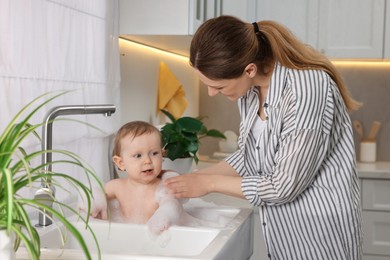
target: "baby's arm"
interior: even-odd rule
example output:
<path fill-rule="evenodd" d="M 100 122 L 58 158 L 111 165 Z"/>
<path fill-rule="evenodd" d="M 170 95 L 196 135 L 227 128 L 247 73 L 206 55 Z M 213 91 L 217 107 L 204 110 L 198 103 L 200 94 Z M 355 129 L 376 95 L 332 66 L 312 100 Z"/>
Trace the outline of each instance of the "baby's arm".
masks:
<path fill-rule="evenodd" d="M 91 216 L 95 218 L 107 219 L 107 202 L 105 194 L 105 191 L 100 188 L 102 187 L 96 186 L 92 186 L 92 192 L 91 211 Z M 79 199 L 78 208 L 83 211 L 87 212 L 86 200 L 87 199 L 83 197 Z"/>
<path fill-rule="evenodd" d="M 156 190 L 155 199 L 159 203 L 159 207 L 152 216 L 147 223 L 149 229 L 152 233 L 157 235 L 166 230 L 173 224 L 179 224 L 183 213 L 184 212 L 181 201 L 177 199 L 172 195 L 168 193 L 168 189 L 163 185 L 163 180 L 179 175 L 175 172 L 165 172 L 162 177 L 162 180 L 158 186 Z"/>

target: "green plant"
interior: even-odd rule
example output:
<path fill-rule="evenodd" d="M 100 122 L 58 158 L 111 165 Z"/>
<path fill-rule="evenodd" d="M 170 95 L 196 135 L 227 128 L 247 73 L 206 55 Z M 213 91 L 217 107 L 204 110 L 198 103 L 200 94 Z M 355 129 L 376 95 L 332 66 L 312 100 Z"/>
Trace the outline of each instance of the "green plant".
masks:
<path fill-rule="evenodd" d="M 61 222 L 64 226 L 78 241 L 87 259 L 91 259 L 91 255 L 87 246 L 83 238 L 77 229 L 64 216 L 63 209 L 67 209 L 78 215 L 74 209 L 58 201 L 53 197 L 53 203 L 57 205 L 57 210 L 46 205 L 45 201 L 20 197 L 18 193 L 22 188 L 29 187 L 34 187 L 43 179 L 51 183 L 49 184 L 60 188 L 62 187 L 58 180 L 64 180 L 70 183 L 75 187 L 87 198 L 88 206 L 87 218 L 80 217 L 85 223 L 87 228 L 93 232 L 88 225 L 91 204 L 92 190 L 90 183 L 88 186 L 67 174 L 62 172 L 44 172 L 45 167 L 51 164 L 56 164 L 63 163 L 79 166 L 88 177 L 88 181 L 92 177 L 102 188 L 102 184 L 91 169 L 83 163 L 80 157 L 73 153 L 65 150 L 55 150 L 45 151 L 38 149 L 34 151 L 28 152 L 22 146 L 22 142 L 27 138 L 34 137 L 39 138 L 35 130 L 43 125 L 41 124 L 30 124 L 29 122 L 33 116 L 38 110 L 51 101 L 61 95 L 68 93 L 64 91 L 54 95 L 47 93 L 36 98 L 29 103 L 18 113 L 13 118 L 0 135 L 0 229 L 7 231 L 8 237 L 12 233 L 16 236 L 14 247 L 15 251 L 17 251 L 22 241 L 31 259 L 40 259 L 40 237 L 34 225 L 31 221 L 25 208 L 33 208 L 37 210 L 44 210 L 52 214 L 53 218 Z M 45 164 L 34 162 L 47 152 L 65 155 L 65 159 L 57 160 Z M 35 105 L 39 101 L 50 94 L 51 96 Z"/>
<path fill-rule="evenodd" d="M 163 143 L 163 147 L 165 154 L 165 156 L 172 160 L 172 161 L 178 158 L 186 158 L 191 157 L 198 163 L 197 151 L 198 151 L 200 143 L 200 139 L 207 137 L 211 137 L 227 139 L 219 130 L 213 129 L 208 130 L 202 121 L 202 118 L 184 117 L 178 118 L 180 119 L 175 119 L 174 116 L 165 110 L 161 110 L 170 120 L 172 122 L 166 124 L 162 127 L 160 131 L 162 135 Z"/>

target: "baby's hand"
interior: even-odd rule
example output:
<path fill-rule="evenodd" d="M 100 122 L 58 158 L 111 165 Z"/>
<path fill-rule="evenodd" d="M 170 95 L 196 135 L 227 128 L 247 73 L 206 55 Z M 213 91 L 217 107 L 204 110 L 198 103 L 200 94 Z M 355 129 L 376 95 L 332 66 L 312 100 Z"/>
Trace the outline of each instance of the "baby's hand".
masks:
<path fill-rule="evenodd" d="M 98 218 L 106 220 L 108 218 L 107 215 L 107 202 L 105 194 L 103 190 L 99 187 L 92 187 L 92 193 L 93 197 L 91 203 L 91 216 L 95 218 Z M 79 199 L 78 208 L 81 210 L 87 212 L 87 204 L 86 206 L 87 201 L 86 198 L 81 198 Z"/>
<path fill-rule="evenodd" d="M 166 199 L 161 203 L 159 207 L 152 216 L 147 223 L 149 229 L 152 234 L 157 235 L 168 229 L 172 225 L 180 223 L 180 218 L 183 212 L 183 209 L 181 204 L 178 200 L 174 199 Z"/>
<path fill-rule="evenodd" d="M 167 215 L 160 211 L 161 212 L 156 211 L 152 217 L 151 217 L 147 223 L 148 228 L 150 232 L 154 235 L 158 236 L 159 235 L 166 230 L 171 226 L 171 222 L 169 218 Z"/>

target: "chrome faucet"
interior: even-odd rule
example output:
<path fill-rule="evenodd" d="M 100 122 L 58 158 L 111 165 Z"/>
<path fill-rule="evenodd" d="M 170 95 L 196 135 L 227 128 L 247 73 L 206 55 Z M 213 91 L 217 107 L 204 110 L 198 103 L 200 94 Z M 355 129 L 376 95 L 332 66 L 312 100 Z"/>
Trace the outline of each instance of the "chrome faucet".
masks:
<path fill-rule="evenodd" d="M 52 150 L 52 136 L 53 122 L 56 117 L 66 115 L 98 114 L 102 114 L 105 116 L 111 116 L 111 114 L 115 113 L 116 109 L 115 105 L 110 104 L 106 105 L 79 105 L 59 106 L 55 107 L 48 112 L 43 122 L 42 139 L 42 150 L 45 151 Z M 50 176 L 47 178 L 42 178 L 41 184 L 41 188 L 35 193 L 35 199 L 41 200 L 40 202 L 45 204 L 51 207 L 53 203 L 53 199 L 55 195 L 55 188 L 51 184 Z M 48 174 L 52 171 L 52 152 L 45 152 L 42 156 L 42 164 L 45 165 L 44 172 Z M 39 212 L 39 221 L 37 226 L 47 226 L 53 223 L 50 217 L 50 213 L 45 211 L 43 208 Z"/>

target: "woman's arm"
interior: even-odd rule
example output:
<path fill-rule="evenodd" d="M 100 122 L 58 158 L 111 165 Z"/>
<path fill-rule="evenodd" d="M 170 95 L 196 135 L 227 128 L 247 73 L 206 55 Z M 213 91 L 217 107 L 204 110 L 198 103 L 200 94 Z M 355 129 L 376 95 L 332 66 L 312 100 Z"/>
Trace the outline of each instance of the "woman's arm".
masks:
<path fill-rule="evenodd" d="M 176 198 L 190 198 L 203 196 L 209 193 L 216 192 L 240 198 L 244 198 L 241 188 L 241 183 L 242 179 L 230 165 L 226 161 L 222 161 L 214 165 L 200 170 L 196 172 L 182 175 L 168 179 L 164 183 L 169 190 L 171 194 L 175 195 Z"/>
<path fill-rule="evenodd" d="M 234 168 L 229 165 L 226 161 L 223 160 L 206 168 L 201 169 L 197 170 L 196 171 L 197 174 L 214 174 L 232 176 L 238 176 L 238 174 L 234 169 Z"/>

